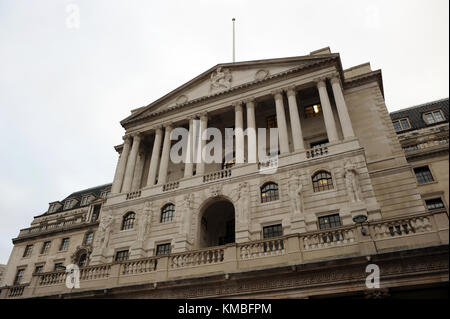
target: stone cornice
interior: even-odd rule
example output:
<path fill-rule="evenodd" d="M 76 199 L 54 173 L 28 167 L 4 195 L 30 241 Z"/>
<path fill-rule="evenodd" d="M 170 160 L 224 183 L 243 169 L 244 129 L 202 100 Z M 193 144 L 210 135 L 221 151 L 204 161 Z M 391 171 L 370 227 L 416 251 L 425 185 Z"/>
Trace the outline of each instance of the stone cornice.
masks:
<path fill-rule="evenodd" d="M 376 70 L 371 72 L 360 75 L 353 77 L 344 79 L 344 89 L 348 89 L 353 87 L 360 86 L 360 85 L 374 81 L 378 81 L 377 82 L 380 88 L 380 90 L 384 97 L 384 91 L 382 79 L 382 74 L 381 70 Z"/>

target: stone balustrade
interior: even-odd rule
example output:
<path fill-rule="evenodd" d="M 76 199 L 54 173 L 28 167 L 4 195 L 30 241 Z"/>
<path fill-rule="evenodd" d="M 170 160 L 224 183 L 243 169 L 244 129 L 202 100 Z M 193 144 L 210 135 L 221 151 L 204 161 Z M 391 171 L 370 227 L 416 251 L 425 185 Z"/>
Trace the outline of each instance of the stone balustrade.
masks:
<path fill-rule="evenodd" d="M 126 200 L 129 200 L 139 198 L 141 195 L 141 190 L 137 190 L 139 191 L 135 191 L 133 192 L 127 193 L 126 198 Z"/>
<path fill-rule="evenodd" d="M 170 264 L 170 268 L 179 268 L 204 265 L 211 264 L 219 263 L 224 261 L 224 248 L 212 248 L 202 250 L 176 254 L 170 257 L 169 256 Z"/>
<path fill-rule="evenodd" d="M 238 245 L 239 254 L 241 259 L 249 259 L 268 256 L 273 256 L 282 255 L 286 253 L 286 238 L 275 238 L 267 240 L 260 241 L 247 243 Z"/>
<path fill-rule="evenodd" d="M 157 258 L 143 258 L 145 259 L 132 260 L 120 263 L 120 274 L 123 275 L 131 275 L 142 274 L 151 272 L 156 271 L 157 265 Z"/>
<path fill-rule="evenodd" d="M 206 174 L 203 177 L 203 182 L 210 182 L 222 179 L 231 177 L 232 173 L 232 170 L 230 169 L 225 169 L 223 170 L 222 170 Z"/>
<path fill-rule="evenodd" d="M 308 159 L 313 158 L 315 158 L 327 155 L 328 153 L 328 148 L 327 146 L 324 146 L 320 147 L 315 147 L 311 149 L 306 150 L 306 156 Z"/>
<path fill-rule="evenodd" d="M 431 212 L 367 222 L 362 225 L 348 225 L 337 228 L 303 233 L 297 233 L 275 238 L 226 245 L 166 255 L 84 267 L 80 268 L 80 289 L 102 289 L 106 287 L 116 287 L 145 282 L 155 283 L 160 281 L 175 280 L 181 278 L 195 278 L 213 274 L 222 274 L 246 271 L 257 268 L 274 267 L 285 265 L 295 265 L 352 256 L 364 256 L 393 251 L 400 248 L 428 247 L 432 245 L 448 245 L 448 218 L 445 210 Z M 65 283 L 68 274 L 64 271 L 53 271 L 53 272 L 34 274 L 29 284 L 4 287 L 1 292 L 1 297 L 10 298 L 52 295 L 70 292 Z"/>
<path fill-rule="evenodd" d="M 171 182 L 173 183 L 168 183 L 164 185 L 163 186 L 163 192 L 164 192 L 177 189 L 178 187 L 179 189 L 179 182 Z"/>

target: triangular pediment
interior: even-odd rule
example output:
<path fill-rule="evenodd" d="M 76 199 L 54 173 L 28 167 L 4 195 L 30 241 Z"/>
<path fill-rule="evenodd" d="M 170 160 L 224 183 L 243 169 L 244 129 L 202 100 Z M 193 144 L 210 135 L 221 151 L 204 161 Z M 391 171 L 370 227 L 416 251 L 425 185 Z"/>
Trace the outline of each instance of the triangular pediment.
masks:
<path fill-rule="evenodd" d="M 321 54 L 296 57 L 252 61 L 244 62 L 219 64 L 206 71 L 190 81 L 181 86 L 147 106 L 133 110 L 131 115 L 120 123 L 124 126 L 129 123 L 149 117 L 155 114 L 169 110 L 173 108 L 191 103 L 195 101 L 231 91 L 237 88 L 267 80 L 274 77 L 289 73 L 294 70 L 300 69 L 323 61 L 338 57 L 338 54 Z"/>

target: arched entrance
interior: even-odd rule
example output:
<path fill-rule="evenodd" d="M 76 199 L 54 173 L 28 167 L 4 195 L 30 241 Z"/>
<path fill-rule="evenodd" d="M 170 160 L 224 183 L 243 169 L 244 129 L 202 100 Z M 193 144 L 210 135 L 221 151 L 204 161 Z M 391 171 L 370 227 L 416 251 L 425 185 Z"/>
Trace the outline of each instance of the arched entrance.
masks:
<path fill-rule="evenodd" d="M 201 215 L 199 229 L 200 229 L 199 238 L 199 248 L 203 248 L 227 244 L 235 242 L 235 210 L 233 204 L 229 201 L 225 199 L 219 199 L 211 203 L 204 208 Z"/>

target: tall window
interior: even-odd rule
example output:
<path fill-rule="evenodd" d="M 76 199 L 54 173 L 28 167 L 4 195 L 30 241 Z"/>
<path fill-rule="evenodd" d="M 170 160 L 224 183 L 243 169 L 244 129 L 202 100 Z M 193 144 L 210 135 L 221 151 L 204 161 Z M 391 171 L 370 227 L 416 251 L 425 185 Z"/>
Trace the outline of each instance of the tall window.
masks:
<path fill-rule="evenodd" d="M 87 233 L 86 233 L 85 237 L 84 244 L 87 245 L 91 244 L 93 242 L 94 234 L 93 232 L 89 232 Z"/>
<path fill-rule="evenodd" d="M 441 198 L 435 198 L 433 199 L 425 200 L 426 205 L 428 210 L 433 210 L 440 209 L 445 207 L 443 203 Z"/>
<path fill-rule="evenodd" d="M 333 189 L 333 186 L 332 177 L 330 173 L 325 171 L 320 171 L 313 175 L 312 179 L 314 192 L 318 192 Z"/>
<path fill-rule="evenodd" d="M 340 214 L 332 214 L 334 215 L 323 216 L 318 218 L 319 224 L 319 229 L 327 229 L 331 228 L 340 227 L 341 225 L 341 221 L 339 215 Z"/>
<path fill-rule="evenodd" d="M 121 229 L 124 230 L 131 229 L 134 227 L 135 217 L 135 213 L 133 212 L 128 212 L 128 213 L 124 215 L 122 223 L 122 225 Z"/>
<path fill-rule="evenodd" d="M 43 270 L 43 265 L 37 265 L 35 268 L 34 273 L 41 273 Z"/>
<path fill-rule="evenodd" d="M 263 238 L 265 239 L 283 236 L 283 231 L 281 223 L 276 225 L 274 225 L 263 227 Z"/>
<path fill-rule="evenodd" d="M 58 207 L 58 205 L 56 204 L 51 204 L 49 208 L 49 209 L 48 213 L 52 213 L 56 211 Z"/>
<path fill-rule="evenodd" d="M 167 244 L 161 244 L 157 245 L 156 252 L 156 254 L 157 256 L 170 254 L 171 250 L 171 244 L 169 243 L 165 243 Z"/>
<path fill-rule="evenodd" d="M 41 251 L 41 254 L 47 254 L 49 251 L 51 245 L 51 241 L 47 241 L 43 243 Z"/>
<path fill-rule="evenodd" d="M 91 216 L 91 222 L 93 222 L 97 221 L 99 216 L 100 212 L 101 205 L 94 205 Z"/>
<path fill-rule="evenodd" d="M 20 268 L 22 269 L 18 269 L 14 280 L 14 285 L 18 285 L 20 284 L 24 274 L 25 270 L 24 268 Z"/>
<path fill-rule="evenodd" d="M 129 251 L 127 250 L 123 250 L 121 251 L 117 251 L 115 258 L 115 261 L 118 262 L 128 260 L 129 255 Z"/>
<path fill-rule="evenodd" d="M 162 223 L 164 222 L 168 222 L 173 220 L 175 213 L 175 207 L 173 204 L 169 203 L 170 204 L 166 204 L 162 209 L 160 222 Z"/>
<path fill-rule="evenodd" d="M 419 184 L 422 184 L 432 182 L 434 181 L 433 177 L 430 170 L 428 166 L 422 166 L 424 167 L 420 167 L 414 168 L 414 173 L 415 171 L 416 178 Z"/>
<path fill-rule="evenodd" d="M 397 132 L 409 129 L 411 128 L 411 126 L 408 119 L 406 118 L 398 120 L 394 121 L 393 120 L 393 125 L 396 132 Z"/>
<path fill-rule="evenodd" d="M 320 104 L 317 104 L 313 105 L 307 106 L 304 108 L 305 112 L 305 116 L 306 118 L 310 118 L 315 117 L 319 115 L 321 111 L 321 106 Z"/>
<path fill-rule="evenodd" d="M 62 251 L 64 251 L 68 249 L 70 238 L 63 238 L 61 242 L 61 245 L 59 250 Z"/>
<path fill-rule="evenodd" d="M 436 111 L 429 112 L 424 114 L 424 118 L 425 120 L 428 124 L 432 124 L 444 121 L 444 117 L 441 111 L 439 110 L 434 110 Z"/>
<path fill-rule="evenodd" d="M 278 200 L 279 198 L 279 191 L 278 186 L 276 183 L 270 182 L 265 184 L 261 187 L 261 202 L 263 203 Z"/>
<path fill-rule="evenodd" d="M 23 257 L 30 257 L 33 249 L 33 245 L 27 245 L 25 248 L 24 252 Z"/>

